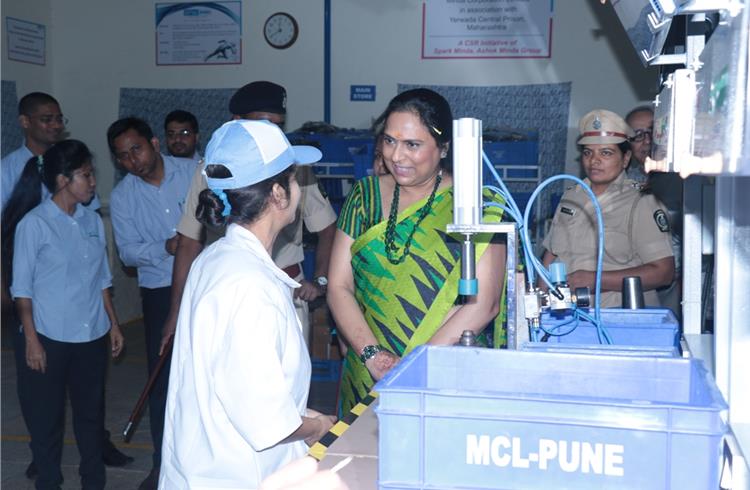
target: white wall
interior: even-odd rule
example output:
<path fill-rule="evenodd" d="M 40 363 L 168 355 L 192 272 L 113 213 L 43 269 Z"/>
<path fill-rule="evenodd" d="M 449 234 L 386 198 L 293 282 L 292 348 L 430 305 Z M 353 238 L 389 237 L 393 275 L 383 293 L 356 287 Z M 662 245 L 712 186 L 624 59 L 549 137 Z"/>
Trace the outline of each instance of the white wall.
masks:
<path fill-rule="evenodd" d="M 43 68 L 3 60 L 3 79 L 17 80 L 20 95 L 32 90 L 50 90 L 60 101 L 69 119 L 71 135 L 86 142 L 98 157 L 99 191 L 106 203 L 114 178 L 104 135 L 108 125 L 117 118 L 120 87 L 163 88 L 233 88 L 256 79 L 270 79 L 288 87 L 289 128 L 324 117 L 323 84 L 323 0 L 260 0 L 243 2 L 243 64 L 230 66 L 182 67 L 155 66 L 154 0 L 103 1 L 95 0 L 2 0 L 3 17 L 11 15 L 49 25 L 48 66 Z M 578 118 L 592 108 L 604 107 L 623 113 L 652 95 L 655 77 L 640 65 L 609 5 L 601 5 L 598 0 L 560 0 L 555 3 L 551 60 L 420 60 L 422 2 L 414 0 L 332 0 L 332 122 L 343 127 L 367 127 L 395 93 L 398 83 L 482 86 L 572 82 L 567 163 L 576 170 L 575 132 Z M 300 23 L 300 38 L 292 48 L 279 51 L 265 45 L 261 26 L 268 15 L 276 11 L 289 11 Z M 349 102 L 349 86 L 353 84 L 376 84 L 376 102 Z"/>
<path fill-rule="evenodd" d="M 333 60 L 333 114 L 337 125 L 363 127 L 369 124 L 371 117 L 383 110 L 391 97 L 396 95 L 397 83 L 488 86 L 572 82 L 567 160 L 570 171 L 577 171 L 575 142 L 578 119 L 591 109 L 602 107 L 624 114 L 641 100 L 650 98 L 649 87 L 654 86 L 655 74 L 644 69 L 637 59 L 610 5 L 601 5 L 598 0 L 557 0 L 554 4 L 551 59 L 421 60 L 422 2 L 397 0 L 333 0 L 332 56 Z M 348 102 L 350 84 L 376 84 L 378 100 L 374 103 Z"/>
<path fill-rule="evenodd" d="M 56 34 L 52 21 L 52 13 L 50 8 L 51 0 L 2 0 L 0 7 L 2 14 L 2 24 L 0 44 L 5 45 L 7 40 L 6 17 L 10 17 L 39 24 L 45 25 L 47 34 L 46 51 L 47 64 L 43 66 L 8 60 L 6 45 L 2 51 L 2 61 L 0 65 L 3 80 L 11 80 L 16 82 L 19 98 L 25 94 L 34 91 L 53 92 L 52 69 L 52 62 L 57 54 L 50 39 Z"/>
<path fill-rule="evenodd" d="M 98 157 L 99 190 L 106 202 L 113 182 L 113 170 L 106 142 L 106 129 L 118 116 L 119 89 L 123 87 L 138 88 L 236 88 L 255 79 L 268 79 L 282 84 L 288 89 L 289 127 L 295 127 L 306 120 L 322 118 L 323 100 L 311 95 L 322 93 L 322 32 L 322 1 L 285 0 L 242 2 L 243 32 L 242 65 L 209 66 L 156 66 L 155 55 L 154 0 L 133 0 L 114 2 L 91 0 L 53 0 L 53 15 L 56 23 L 69 27 L 58 32 L 55 40 L 59 54 L 54 63 L 54 92 L 65 105 L 65 112 L 70 116 L 70 133 L 88 143 Z M 273 50 L 263 41 L 262 26 L 267 16 L 278 10 L 291 11 L 301 22 L 300 40 L 291 48 L 283 51 Z"/>

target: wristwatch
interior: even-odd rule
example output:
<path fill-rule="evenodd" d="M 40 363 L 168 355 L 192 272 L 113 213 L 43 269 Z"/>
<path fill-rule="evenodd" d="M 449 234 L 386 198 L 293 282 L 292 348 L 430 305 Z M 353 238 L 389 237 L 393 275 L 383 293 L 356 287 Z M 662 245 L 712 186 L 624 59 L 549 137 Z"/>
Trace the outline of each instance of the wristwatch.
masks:
<path fill-rule="evenodd" d="M 328 280 L 326 276 L 319 276 L 314 279 L 314 280 L 318 285 L 322 287 L 326 287 L 328 283 Z"/>
<path fill-rule="evenodd" d="M 362 349 L 362 353 L 360 354 L 360 358 L 363 363 L 372 358 L 379 352 L 386 350 L 382 346 L 378 345 L 367 345 Z"/>

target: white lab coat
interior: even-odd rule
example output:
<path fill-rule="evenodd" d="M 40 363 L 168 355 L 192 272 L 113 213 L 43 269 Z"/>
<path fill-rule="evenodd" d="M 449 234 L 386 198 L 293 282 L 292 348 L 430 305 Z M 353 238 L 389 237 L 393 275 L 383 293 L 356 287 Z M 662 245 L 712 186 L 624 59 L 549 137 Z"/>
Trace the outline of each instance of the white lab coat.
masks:
<path fill-rule="evenodd" d="M 306 410 L 311 371 L 310 361 L 292 299 L 292 290 L 299 285 L 276 266 L 255 235 L 241 226 L 231 225 L 224 237 L 206 249 L 195 261 L 190 271 L 181 304 L 174 345 L 167 401 L 159 488 L 172 490 L 185 488 L 206 490 L 231 488 L 254 489 L 267 476 L 286 463 L 305 454 L 308 446 L 302 441 L 278 444 L 300 426 Z"/>

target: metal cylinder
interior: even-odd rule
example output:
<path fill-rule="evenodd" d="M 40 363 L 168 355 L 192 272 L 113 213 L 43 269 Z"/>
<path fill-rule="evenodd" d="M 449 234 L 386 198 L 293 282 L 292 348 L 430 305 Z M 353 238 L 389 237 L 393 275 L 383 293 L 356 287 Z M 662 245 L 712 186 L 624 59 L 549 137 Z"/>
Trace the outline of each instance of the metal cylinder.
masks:
<path fill-rule="evenodd" d="M 474 118 L 462 118 L 453 121 L 453 170 L 454 206 L 454 225 L 476 225 L 482 223 L 482 121 Z"/>
<path fill-rule="evenodd" d="M 629 276 L 624 278 L 623 277 L 622 290 L 622 309 L 642 309 L 645 305 L 644 296 L 640 276 Z"/>
<path fill-rule="evenodd" d="M 470 235 L 467 235 L 465 239 L 462 243 L 461 264 L 461 275 L 459 281 L 459 294 L 465 296 L 472 296 L 478 294 L 478 282 L 476 278 L 475 249 L 475 245 L 471 239 Z"/>
<path fill-rule="evenodd" d="M 476 346 L 476 336 L 473 331 L 469 330 L 464 330 L 456 345 L 463 346 Z"/>

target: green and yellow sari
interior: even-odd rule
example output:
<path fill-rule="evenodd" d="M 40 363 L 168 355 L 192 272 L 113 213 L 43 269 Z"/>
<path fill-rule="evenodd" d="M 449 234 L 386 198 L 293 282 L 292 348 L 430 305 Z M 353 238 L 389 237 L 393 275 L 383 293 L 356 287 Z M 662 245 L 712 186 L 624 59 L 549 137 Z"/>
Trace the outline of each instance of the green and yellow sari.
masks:
<path fill-rule="evenodd" d="M 378 177 L 368 177 L 357 182 L 348 197 L 340 214 L 337 226 L 355 240 L 351 248 L 355 296 L 367 323 L 380 344 L 402 358 L 416 347 L 427 342 L 440 327 L 449 311 L 457 304 L 460 273 L 461 237 L 446 233 L 446 226 L 453 221 L 453 189 L 448 187 L 437 192 L 430 212 L 415 231 L 408 258 L 402 263 L 394 265 L 387 258 L 385 240 L 387 221 L 383 217 Z M 374 381 L 358 354 L 350 349 L 345 357 L 340 388 L 340 414 L 345 414 L 371 390 Z M 424 198 L 398 214 L 396 229 L 396 242 L 402 246 L 418 218 L 418 212 L 426 202 Z M 492 240 L 492 234 L 479 234 L 474 236 L 477 262 Z M 495 346 L 505 345 L 505 335 L 502 325 L 505 305 L 495 322 Z M 500 222 L 503 215 L 500 208 L 488 208 L 484 215 L 484 222 Z M 496 202 L 503 202 L 486 195 Z"/>

